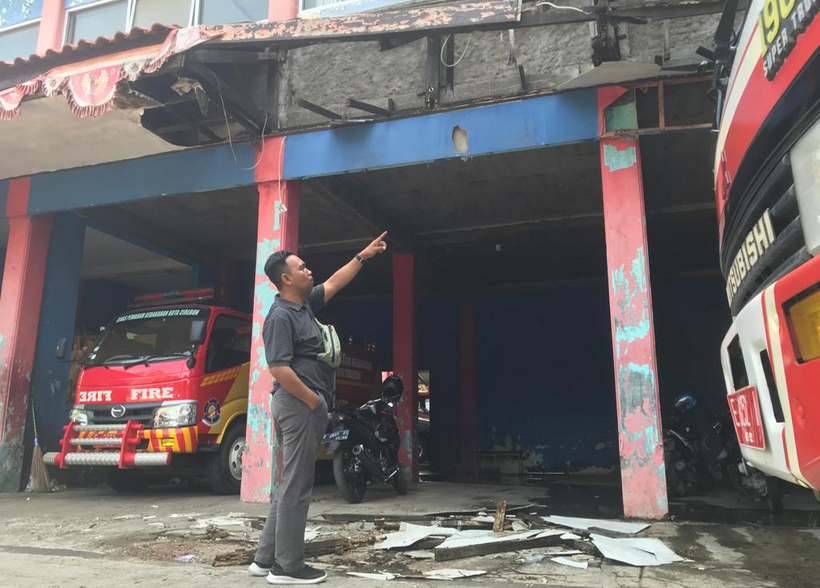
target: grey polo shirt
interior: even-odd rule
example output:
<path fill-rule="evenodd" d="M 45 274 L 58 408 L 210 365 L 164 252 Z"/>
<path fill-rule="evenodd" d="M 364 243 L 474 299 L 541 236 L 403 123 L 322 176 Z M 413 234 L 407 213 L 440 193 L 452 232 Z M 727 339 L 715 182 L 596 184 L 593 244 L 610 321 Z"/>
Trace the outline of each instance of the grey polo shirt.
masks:
<path fill-rule="evenodd" d="M 315 321 L 315 313 L 325 306 L 323 284 L 313 288 L 304 304 L 300 305 L 277 296 L 265 320 L 263 328 L 263 340 L 265 344 L 266 361 L 269 367 L 290 366 L 305 385 L 312 390 L 321 393 L 330 405 L 334 387 L 334 369 L 315 358 L 325 350 L 321 332 Z M 273 394 L 282 388 L 280 382 L 274 381 Z"/>

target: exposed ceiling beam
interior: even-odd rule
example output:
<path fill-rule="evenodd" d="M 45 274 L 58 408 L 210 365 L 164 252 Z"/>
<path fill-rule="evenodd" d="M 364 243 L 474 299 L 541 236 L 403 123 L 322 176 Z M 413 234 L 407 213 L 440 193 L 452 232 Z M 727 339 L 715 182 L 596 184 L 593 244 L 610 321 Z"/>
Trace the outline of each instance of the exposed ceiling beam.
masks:
<path fill-rule="evenodd" d="M 107 206 L 80 211 L 80 215 L 98 225 L 112 235 L 122 235 L 125 240 L 130 238 L 155 245 L 165 250 L 174 252 L 186 258 L 206 264 L 214 264 L 219 258 L 219 252 L 210 250 L 205 246 L 188 241 L 167 231 L 160 230 L 148 220 L 118 206 Z"/>
<path fill-rule="evenodd" d="M 394 244 L 398 249 L 408 252 L 415 252 L 418 248 L 418 244 L 415 238 L 375 208 L 369 198 L 363 193 L 349 188 L 337 178 L 318 178 L 310 181 L 310 187 L 319 196 L 337 208 L 360 219 L 364 223 L 376 232 L 375 237 L 383 231 L 388 231 L 388 241 Z"/>

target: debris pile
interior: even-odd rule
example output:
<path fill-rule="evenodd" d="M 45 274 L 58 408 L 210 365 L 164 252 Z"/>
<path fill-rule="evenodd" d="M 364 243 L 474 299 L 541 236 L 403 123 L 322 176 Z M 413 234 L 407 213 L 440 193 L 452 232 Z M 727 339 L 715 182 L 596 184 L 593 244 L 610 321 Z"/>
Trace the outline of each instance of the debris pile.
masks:
<path fill-rule="evenodd" d="M 646 523 L 538 514 L 538 505 L 509 506 L 501 501 L 494 510 L 409 516 L 359 517 L 355 515 L 323 515 L 323 527 L 314 527 L 306 533 L 306 556 L 313 558 L 331 556 L 320 560 L 319 565 L 346 573 L 351 576 L 382 581 L 401 579 L 452 580 L 494 574 L 510 566 L 491 561 L 503 557 L 527 575 L 541 566 L 562 566 L 579 570 L 599 568 L 603 560 L 640 567 L 665 565 L 685 561 L 659 539 L 639 535 L 651 526 Z M 255 549 L 247 548 L 216 556 L 213 566 L 248 564 L 252 561 Z M 213 528 L 216 521 L 208 520 L 199 522 Z M 449 566 L 461 560 L 463 568 Z M 251 527 L 262 527 L 260 520 Z"/>

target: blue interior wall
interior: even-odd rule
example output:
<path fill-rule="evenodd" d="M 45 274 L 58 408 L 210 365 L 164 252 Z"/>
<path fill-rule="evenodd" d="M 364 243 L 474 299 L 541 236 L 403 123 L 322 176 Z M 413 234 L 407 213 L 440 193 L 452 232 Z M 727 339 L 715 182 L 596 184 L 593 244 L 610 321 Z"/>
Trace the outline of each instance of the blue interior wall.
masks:
<path fill-rule="evenodd" d="M 439 469 L 446 469 L 459 457 L 460 401 L 459 345 L 458 305 L 455 300 L 444 298 L 421 298 L 417 304 L 418 370 L 429 370 L 431 379 L 431 428 L 433 465 Z M 351 336 L 356 345 L 375 344 L 382 370 L 390 370 L 392 365 L 392 301 L 388 296 L 363 300 L 336 300 L 322 312 L 319 318 L 335 325 L 341 340 L 346 343 Z"/>
<path fill-rule="evenodd" d="M 58 451 L 62 428 L 68 420 L 70 405 L 67 399 L 70 347 L 74 331 L 83 254 L 85 227 L 83 220 L 69 213 L 55 214 L 48 252 L 47 267 L 31 382 L 31 392 L 34 404 L 40 443 L 45 451 Z M 69 342 L 68 355 L 65 361 L 57 360 L 54 353 L 58 340 L 64 337 Z"/>
<path fill-rule="evenodd" d="M 661 394 L 662 414 L 667 414 L 676 398 L 683 393 L 693 394 L 714 410 L 728 410 L 719 352 L 721 342 L 731 324 L 731 317 L 725 298 L 725 284 L 719 275 L 709 277 L 665 279 L 652 284 L 658 366 L 659 387 Z"/>
<path fill-rule="evenodd" d="M 95 279 L 82 282 L 82 298 L 79 312 L 78 325 L 88 334 L 96 335 L 102 327 L 106 326 L 111 319 L 128 308 L 128 301 L 134 293 L 132 289 L 119 283 L 103 279 Z"/>
<path fill-rule="evenodd" d="M 608 294 L 604 285 L 592 287 L 523 293 L 488 294 L 477 296 L 475 305 L 479 430 L 479 446 L 481 450 L 519 449 L 525 453 L 525 465 L 553 470 L 578 470 L 590 467 L 613 467 L 618 459 L 611 343 L 609 325 Z"/>

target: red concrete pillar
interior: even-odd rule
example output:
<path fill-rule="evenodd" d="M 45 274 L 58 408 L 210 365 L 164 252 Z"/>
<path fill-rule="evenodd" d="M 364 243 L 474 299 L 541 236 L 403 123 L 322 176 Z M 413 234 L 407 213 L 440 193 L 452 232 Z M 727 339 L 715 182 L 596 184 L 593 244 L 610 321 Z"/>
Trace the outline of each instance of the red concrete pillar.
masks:
<path fill-rule="evenodd" d="M 6 212 L 9 222 L 9 234 L 0 304 L 0 492 L 15 492 L 20 490 L 24 453 L 24 434 L 29 402 L 30 385 L 39 321 L 52 219 L 50 215 L 30 217 L 26 214 L 30 182 L 28 178 L 10 180 Z"/>
<path fill-rule="evenodd" d="M 472 301 L 460 304 L 460 346 L 461 416 L 461 466 L 463 474 L 475 475 L 477 467 L 478 435 L 477 388 L 475 358 L 475 330 L 474 307 Z"/>
<path fill-rule="evenodd" d="M 297 19 L 298 11 L 299 0 L 269 0 L 269 20 L 273 22 Z"/>
<path fill-rule="evenodd" d="M 633 92 L 628 93 L 622 88 L 599 89 L 599 115 L 602 134 L 600 144 L 602 184 L 615 376 L 624 513 L 628 517 L 659 519 L 668 513 L 653 317 L 648 258 L 646 224 L 638 135 L 627 133 L 637 128 L 637 116 Z"/>
<path fill-rule="evenodd" d="M 404 385 L 404 394 L 398 407 L 397 418 L 401 442 L 400 447 L 399 458 L 408 480 L 412 482 L 418 481 L 418 454 L 416 448 L 416 431 L 415 426 L 418 414 L 418 380 L 416 360 L 416 297 L 413 255 L 395 253 L 393 257 L 393 372 L 401 377 Z"/>
<path fill-rule="evenodd" d="M 44 0 L 42 9 L 40 27 L 38 35 L 37 54 L 43 54 L 49 50 L 57 51 L 63 46 L 65 19 L 65 0 Z"/>
<path fill-rule="evenodd" d="M 264 273 L 264 265 L 269 255 L 278 250 L 287 249 L 296 252 L 298 244 L 301 182 L 281 180 L 284 138 L 266 139 L 261 161 L 256 171 L 259 194 L 257 252 L 256 256 L 252 343 L 249 400 L 246 435 L 248 451 L 243 457 L 243 477 L 240 497 L 245 502 L 269 503 L 270 495 L 278 478 L 281 454 L 278 448 L 273 447 L 275 438 L 271 413 L 271 401 L 272 379 L 265 359 L 262 332 L 263 323 L 276 294 L 276 289 Z"/>

